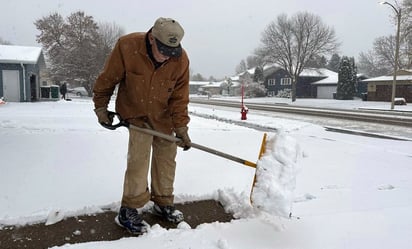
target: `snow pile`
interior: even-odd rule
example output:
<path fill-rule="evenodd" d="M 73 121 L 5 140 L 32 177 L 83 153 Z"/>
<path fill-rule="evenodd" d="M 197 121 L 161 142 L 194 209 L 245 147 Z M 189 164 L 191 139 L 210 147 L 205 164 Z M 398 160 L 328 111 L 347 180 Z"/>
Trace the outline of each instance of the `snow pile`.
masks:
<path fill-rule="evenodd" d="M 50 212 L 45 223 L 46 226 L 51 225 L 52 225 L 61 221 L 65 218 L 65 214 L 59 210 L 55 210 Z"/>
<path fill-rule="evenodd" d="M 287 217 L 291 214 L 292 203 L 294 199 L 294 192 L 296 185 L 296 175 L 298 171 L 297 166 L 297 161 L 301 154 L 299 145 L 295 139 L 284 132 L 280 132 L 267 140 L 266 145 L 266 151 L 257 164 L 256 175 L 256 181 L 252 195 L 253 206 L 259 210 L 274 215 L 283 217 Z"/>
<path fill-rule="evenodd" d="M 218 190 L 218 198 L 215 199 L 222 204 L 225 209 L 225 211 L 232 214 L 234 218 L 238 219 L 247 218 L 252 218 L 256 216 L 256 213 L 252 206 L 250 202 L 250 198 L 247 192 L 243 191 L 244 192 L 239 193 L 234 189 L 227 189 L 223 190 Z"/>

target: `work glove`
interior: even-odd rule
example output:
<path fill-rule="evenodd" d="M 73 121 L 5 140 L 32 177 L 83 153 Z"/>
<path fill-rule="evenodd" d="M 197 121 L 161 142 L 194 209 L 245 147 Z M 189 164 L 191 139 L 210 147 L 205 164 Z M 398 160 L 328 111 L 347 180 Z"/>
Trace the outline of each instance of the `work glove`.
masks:
<path fill-rule="evenodd" d="M 188 127 L 181 127 L 179 128 L 175 128 L 175 131 L 176 137 L 180 139 L 181 140 L 175 143 L 180 147 L 182 147 L 184 151 L 189 150 L 191 147 L 191 141 L 188 134 Z"/>
<path fill-rule="evenodd" d="M 113 121 L 113 116 L 108 114 L 110 113 L 108 112 L 106 107 L 95 108 L 94 110 L 98 119 L 98 122 L 101 124 L 112 125 Z"/>

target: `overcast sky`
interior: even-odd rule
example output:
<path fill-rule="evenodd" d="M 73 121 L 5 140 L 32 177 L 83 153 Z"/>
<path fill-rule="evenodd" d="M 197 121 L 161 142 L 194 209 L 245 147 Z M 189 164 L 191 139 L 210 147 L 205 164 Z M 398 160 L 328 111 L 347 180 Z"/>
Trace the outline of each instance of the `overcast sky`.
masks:
<path fill-rule="evenodd" d="M 213 76 L 218 78 L 233 75 L 236 67 L 241 60 L 252 54 L 253 50 L 259 46 L 262 32 L 270 22 L 275 20 L 278 15 L 284 13 L 292 15 L 300 11 L 306 11 L 320 16 L 323 22 L 335 29 L 338 39 L 341 44 L 340 55 L 354 56 L 356 60 L 360 52 L 365 52 L 371 49 L 375 38 L 395 33 L 395 27 L 390 18 L 393 13 L 389 6 L 378 4 L 379 0 L 271 0 L 251 0 L 247 1 L 239 0 L 176 0 L 172 1 L 160 0 L 155 1 L 141 0 L 117 0 L 113 1 L 91 0 L 0 0 L 0 37 L 16 45 L 35 46 L 41 46 L 36 41 L 36 37 L 39 33 L 33 24 L 36 20 L 56 11 L 65 17 L 76 11 L 81 10 L 90 15 L 98 22 L 113 22 L 122 27 L 126 32 L 147 31 L 158 17 L 172 17 L 179 21 L 185 30 L 185 36 L 182 42 L 183 47 L 187 50 L 191 63 L 191 68 L 194 73 L 200 73 L 205 77 Z"/>

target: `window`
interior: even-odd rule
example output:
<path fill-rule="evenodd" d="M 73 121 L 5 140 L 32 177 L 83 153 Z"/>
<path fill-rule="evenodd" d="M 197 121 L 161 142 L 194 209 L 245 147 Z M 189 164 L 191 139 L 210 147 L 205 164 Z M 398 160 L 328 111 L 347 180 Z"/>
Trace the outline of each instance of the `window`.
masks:
<path fill-rule="evenodd" d="M 280 84 L 283 85 L 291 85 L 292 80 L 290 79 L 292 78 L 281 78 L 281 80 Z"/>
<path fill-rule="evenodd" d="M 376 92 L 376 84 L 370 83 L 367 85 L 367 91 L 370 92 Z"/>
<path fill-rule="evenodd" d="M 268 86 L 273 85 L 275 85 L 275 79 L 268 79 Z"/>

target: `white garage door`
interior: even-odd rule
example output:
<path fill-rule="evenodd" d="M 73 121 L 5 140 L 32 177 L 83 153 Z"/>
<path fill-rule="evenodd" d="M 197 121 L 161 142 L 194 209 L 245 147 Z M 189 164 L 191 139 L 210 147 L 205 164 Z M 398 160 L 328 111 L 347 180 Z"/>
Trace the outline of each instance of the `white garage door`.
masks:
<path fill-rule="evenodd" d="M 317 98 L 322 99 L 333 99 L 333 93 L 336 92 L 336 86 L 318 86 L 317 89 Z"/>
<path fill-rule="evenodd" d="M 20 86 L 19 71 L 17 70 L 3 70 L 2 73 L 3 90 L 4 98 L 6 101 L 15 102 L 19 102 L 20 100 Z"/>

